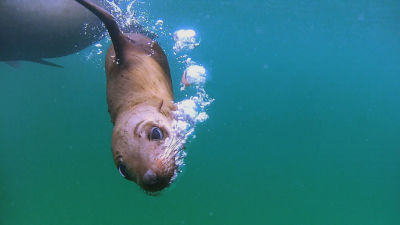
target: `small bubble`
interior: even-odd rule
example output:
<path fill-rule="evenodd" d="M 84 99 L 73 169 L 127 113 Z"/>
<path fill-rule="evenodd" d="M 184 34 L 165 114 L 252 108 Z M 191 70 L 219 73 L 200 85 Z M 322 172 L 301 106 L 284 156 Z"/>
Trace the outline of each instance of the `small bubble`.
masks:
<path fill-rule="evenodd" d="M 160 19 L 156 21 L 155 25 L 158 26 L 162 26 L 164 22 L 162 22 L 164 21 Z"/>

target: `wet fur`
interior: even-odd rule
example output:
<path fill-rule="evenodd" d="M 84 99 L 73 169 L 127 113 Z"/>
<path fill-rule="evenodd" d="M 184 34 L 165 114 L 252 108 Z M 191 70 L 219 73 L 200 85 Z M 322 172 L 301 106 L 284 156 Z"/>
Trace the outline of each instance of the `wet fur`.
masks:
<path fill-rule="evenodd" d="M 172 124 L 172 112 L 175 108 L 173 101 L 173 92 L 169 66 L 166 55 L 156 41 L 141 34 L 122 34 L 110 14 L 90 2 L 82 0 L 76 0 L 97 15 L 105 24 L 110 34 L 113 43 L 108 50 L 106 58 L 107 94 L 108 109 L 114 126 L 112 137 L 112 149 L 114 161 L 117 166 L 123 163 L 126 168 L 128 174 L 127 178 L 139 184 L 147 192 L 157 192 L 168 186 L 176 168 L 174 157 L 163 157 L 167 147 L 166 140 L 173 139 Z M 163 185 L 149 187 L 142 182 L 142 178 L 148 169 L 154 171 Z M 159 141 L 151 141 L 148 136 L 151 128 L 157 126 L 164 132 L 164 138 Z"/>

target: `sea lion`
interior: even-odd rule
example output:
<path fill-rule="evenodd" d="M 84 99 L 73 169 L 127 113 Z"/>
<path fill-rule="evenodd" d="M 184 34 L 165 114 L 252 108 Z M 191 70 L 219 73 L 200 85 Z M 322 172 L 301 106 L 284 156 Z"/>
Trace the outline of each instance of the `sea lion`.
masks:
<path fill-rule="evenodd" d="M 107 83 L 107 102 L 111 120 L 114 125 L 112 133 L 112 151 L 115 163 L 122 176 L 137 183 L 148 193 L 161 191 L 171 183 L 176 174 L 177 166 L 175 161 L 177 144 L 171 140 L 179 140 L 172 129 L 173 117 L 172 111 L 175 109 L 172 84 L 168 62 L 165 53 L 156 41 L 144 35 L 136 33 L 124 34 L 120 31 L 113 17 L 105 10 L 93 3 L 85 0 L 76 0 L 100 18 L 105 25 L 113 42 L 108 50 L 105 64 Z"/>
<path fill-rule="evenodd" d="M 0 0 L 0 60 L 12 65 L 17 65 L 16 61 L 22 60 L 35 62 L 47 65 L 61 67 L 44 59 L 60 57 L 75 53 L 87 47 L 100 40 L 104 37 L 105 28 L 97 17 L 72 0 Z M 124 29 L 137 32 L 146 33 L 146 35 L 152 35 L 139 24 L 135 23 Z M 107 4 L 105 0 L 94 0 L 93 2 L 104 7 L 111 8 L 110 4 Z"/>
<path fill-rule="evenodd" d="M 31 61 L 53 66 L 59 66 L 43 59 L 65 56 L 79 51 L 100 40 L 103 36 L 105 29 L 99 19 L 75 2 L 70 0 L 0 0 L 0 61 L 8 62 L 22 60 Z M 95 0 L 96 3 L 102 3 L 102 0 Z"/>

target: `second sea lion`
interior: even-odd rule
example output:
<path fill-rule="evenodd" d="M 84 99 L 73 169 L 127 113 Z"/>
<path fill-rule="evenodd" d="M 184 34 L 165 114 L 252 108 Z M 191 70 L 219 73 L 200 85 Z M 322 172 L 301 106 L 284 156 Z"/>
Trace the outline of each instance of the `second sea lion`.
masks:
<path fill-rule="evenodd" d="M 135 33 L 123 34 L 112 16 L 102 8 L 86 0 L 76 0 L 100 18 L 107 28 L 112 41 L 106 57 L 107 99 L 109 112 L 114 126 L 112 134 L 112 151 L 115 163 L 122 176 L 135 182 L 148 192 L 155 192 L 160 191 L 169 185 L 177 173 L 176 156 L 177 141 L 173 142 L 172 140 L 180 140 L 172 130 L 173 116 L 172 112 L 175 108 L 170 71 L 166 55 L 156 41 L 141 34 Z"/>
<path fill-rule="evenodd" d="M 49 58 L 62 57 L 79 51 L 98 41 L 102 38 L 102 34 L 105 30 L 102 26 L 101 21 L 74 1 L 66 0 L 0 0 L 0 60 L 10 64 L 18 65 L 12 61 L 26 60 L 52 66 L 60 66 L 45 60 Z M 106 6 L 103 0 L 94 0 L 98 4 Z"/>

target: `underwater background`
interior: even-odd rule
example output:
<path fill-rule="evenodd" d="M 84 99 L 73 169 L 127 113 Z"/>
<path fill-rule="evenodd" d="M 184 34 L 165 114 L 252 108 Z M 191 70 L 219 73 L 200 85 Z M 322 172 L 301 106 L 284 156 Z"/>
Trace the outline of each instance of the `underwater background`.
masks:
<path fill-rule="evenodd" d="M 91 56 L 96 49 L 91 47 L 78 54 L 50 60 L 66 67 L 62 69 L 26 62 L 16 69 L 0 62 L 0 225 L 95 224 L 152 224 L 157 225 L 190 224 L 352 225 L 400 225 L 400 0 L 310 1 L 212 0 L 155 0 L 143 2 L 142 7 L 151 21 L 163 20 L 166 33 L 185 28 L 195 29 L 201 44 L 190 53 L 192 58 L 203 65 L 207 71 L 206 92 L 215 100 L 207 110 L 209 119 L 195 128 L 195 138 L 188 143 L 184 170 L 173 185 L 158 196 L 148 196 L 135 184 L 122 178 L 115 167 L 110 148 L 112 125 L 107 111 L 105 74 L 103 65 L 105 54 Z M 169 59 L 177 101 L 186 97 L 179 89 L 179 84 L 184 67 L 173 53 L 173 37 L 165 33 L 158 38 Z M 104 52 L 110 43 L 103 39 Z"/>

